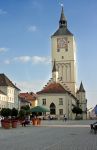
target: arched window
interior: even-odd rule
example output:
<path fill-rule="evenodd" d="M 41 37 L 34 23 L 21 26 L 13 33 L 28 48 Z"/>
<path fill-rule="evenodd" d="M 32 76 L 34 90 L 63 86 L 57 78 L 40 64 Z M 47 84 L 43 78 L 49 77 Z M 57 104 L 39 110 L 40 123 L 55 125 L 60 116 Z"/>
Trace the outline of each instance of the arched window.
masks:
<path fill-rule="evenodd" d="M 56 113 L 56 107 L 54 103 L 51 103 L 50 106 L 50 113 L 51 115 L 55 115 Z"/>

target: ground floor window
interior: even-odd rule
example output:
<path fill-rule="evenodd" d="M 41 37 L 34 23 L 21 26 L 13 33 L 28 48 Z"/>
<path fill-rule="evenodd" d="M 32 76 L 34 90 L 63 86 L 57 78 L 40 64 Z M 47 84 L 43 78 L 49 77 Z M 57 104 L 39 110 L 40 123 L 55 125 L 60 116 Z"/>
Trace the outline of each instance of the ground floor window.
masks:
<path fill-rule="evenodd" d="M 63 115 L 63 109 L 59 109 L 59 115 Z"/>

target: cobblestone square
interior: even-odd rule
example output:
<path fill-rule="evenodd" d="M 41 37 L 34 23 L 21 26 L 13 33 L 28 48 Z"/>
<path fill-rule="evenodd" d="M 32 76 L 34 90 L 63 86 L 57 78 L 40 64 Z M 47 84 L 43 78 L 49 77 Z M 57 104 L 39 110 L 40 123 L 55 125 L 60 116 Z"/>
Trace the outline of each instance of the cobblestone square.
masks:
<path fill-rule="evenodd" d="M 2 149 L 3 150 L 97 150 L 97 134 L 91 133 L 90 130 L 90 124 L 95 121 L 69 121 L 65 122 L 61 120 L 59 121 L 55 121 L 51 120 L 53 121 L 42 121 L 42 122 L 41 126 L 39 126 L 35 127 L 31 125 L 26 127 L 23 127 L 19 126 L 18 128 L 14 129 L 8 129 L 8 130 L 0 128 L 0 150 Z"/>

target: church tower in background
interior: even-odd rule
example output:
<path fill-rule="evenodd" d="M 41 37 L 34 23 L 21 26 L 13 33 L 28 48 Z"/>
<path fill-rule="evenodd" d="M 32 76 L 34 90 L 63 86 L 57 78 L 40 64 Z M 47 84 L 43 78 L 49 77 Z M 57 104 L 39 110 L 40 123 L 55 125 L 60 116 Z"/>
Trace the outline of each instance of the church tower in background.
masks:
<path fill-rule="evenodd" d="M 73 94 L 75 95 L 76 91 L 76 45 L 73 34 L 68 30 L 67 25 L 67 21 L 65 17 L 63 7 L 62 8 L 61 14 L 59 22 L 59 27 L 57 31 L 53 34 L 51 38 L 52 46 L 52 67 L 53 69 L 54 61 L 55 61 L 56 68 L 58 72 L 58 76 L 59 80 L 63 80 L 61 81 L 66 84 L 66 85 Z M 53 75 L 52 76 L 53 78 Z"/>

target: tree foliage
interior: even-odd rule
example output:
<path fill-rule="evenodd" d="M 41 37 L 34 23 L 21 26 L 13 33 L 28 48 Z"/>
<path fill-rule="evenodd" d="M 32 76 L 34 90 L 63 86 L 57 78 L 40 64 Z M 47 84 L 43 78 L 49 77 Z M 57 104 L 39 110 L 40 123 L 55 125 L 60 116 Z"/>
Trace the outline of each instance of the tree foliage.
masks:
<path fill-rule="evenodd" d="M 30 109 L 29 105 L 25 105 L 27 106 L 21 106 L 21 109 L 25 110 L 26 114 L 26 115 L 30 115 Z"/>
<path fill-rule="evenodd" d="M 72 110 L 72 112 L 76 114 L 77 117 L 78 114 L 82 114 L 82 109 L 76 106 L 74 106 Z"/>
<path fill-rule="evenodd" d="M 24 119 L 26 114 L 26 111 L 24 109 L 20 109 L 19 113 L 19 117 L 20 119 Z"/>
<path fill-rule="evenodd" d="M 1 112 L 1 116 L 8 118 L 10 115 L 11 117 L 11 109 L 9 108 L 2 108 Z"/>
<path fill-rule="evenodd" d="M 17 117 L 18 113 L 18 110 L 16 108 L 12 108 L 11 113 L 12 118 L 13 117 Z"/>

